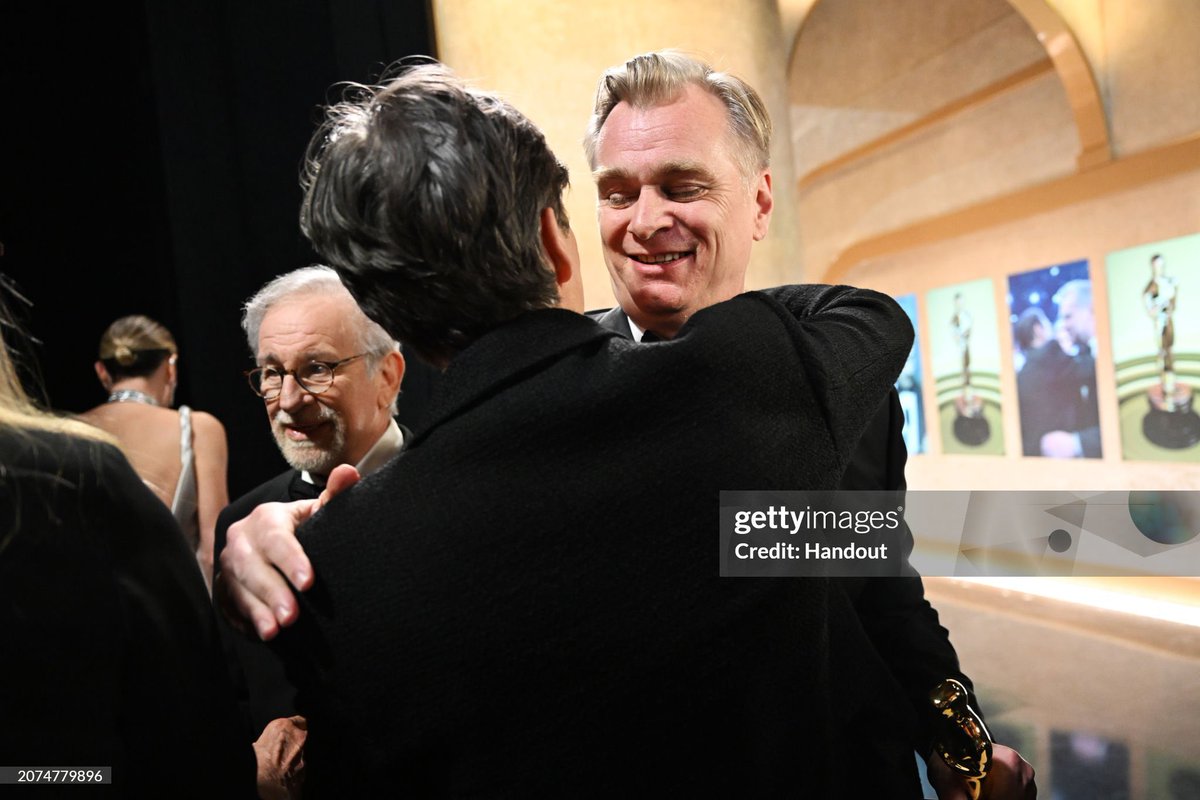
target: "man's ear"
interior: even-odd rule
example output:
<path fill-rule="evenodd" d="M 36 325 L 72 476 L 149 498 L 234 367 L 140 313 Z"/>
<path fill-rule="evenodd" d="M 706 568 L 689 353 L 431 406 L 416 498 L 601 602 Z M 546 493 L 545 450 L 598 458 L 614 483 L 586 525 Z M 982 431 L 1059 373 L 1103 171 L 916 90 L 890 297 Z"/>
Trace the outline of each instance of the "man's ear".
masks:
<path fill-rule="evenodd" d="M 768 231 L 770 219 L 773 209 L 772 180 L 770 170 L 764 170 L 759 178 L 754 199 L 756 207 L 756 214 L 754 230 L 754 241 L 760 241 L 765 237 Z"/>
<path fill-rule="evenodd" d="M 579 272 L 579 260 L 578 247 L 573 233 L 569 228 L 565 231 L 559 227 L 554 210 L 546 207 L 541 213 L 539 219 L 541 240 L 546 259 L 555 273 L 556 281 L 559 287 L 559 306 L 564 308 L 582 313 L 584 307 L 582 288 Z"/>
<path fill-rule="evenodd" d="M 98 379 L 105 391 L 111 391 L 113 382 L 107 370 L 101 361 L 96 361 L 94 364 L 94 369 Z"/>
<path fill-rule="evenodd" d="M 397 351 L 391 351 L 383 357 L 378 368 L 381 381 L 379 407 L 389 407 L 399 393 L 406 368 L 406 363 L 402 354 Z"/>

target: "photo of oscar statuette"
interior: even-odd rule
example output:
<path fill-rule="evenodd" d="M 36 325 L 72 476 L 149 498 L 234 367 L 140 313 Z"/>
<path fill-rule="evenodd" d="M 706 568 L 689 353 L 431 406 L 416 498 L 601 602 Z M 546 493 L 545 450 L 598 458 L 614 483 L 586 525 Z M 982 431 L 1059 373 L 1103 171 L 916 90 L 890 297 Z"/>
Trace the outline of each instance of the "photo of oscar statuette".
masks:
<path fill-rule="evenodd" d="M 997 455 L 1005 453 L 1001 418 L 1000 353 L 993 283 L 989 278 L 932 290 L 927 294 L 926 311 L 930 334 L 930 356 L 937 396 L 938 419 L 943 453 Z"/>
<path fill-rule="evenodd" d="M 1200 384 L 1200 234 L 1142 245 L 1110 254 L 1107 259 L 1112 346 L 1116 378 L 1123 453 L 1125 460 L 1200 461 L 1200 418 L 1193 406 L 1195 387 Z"/>

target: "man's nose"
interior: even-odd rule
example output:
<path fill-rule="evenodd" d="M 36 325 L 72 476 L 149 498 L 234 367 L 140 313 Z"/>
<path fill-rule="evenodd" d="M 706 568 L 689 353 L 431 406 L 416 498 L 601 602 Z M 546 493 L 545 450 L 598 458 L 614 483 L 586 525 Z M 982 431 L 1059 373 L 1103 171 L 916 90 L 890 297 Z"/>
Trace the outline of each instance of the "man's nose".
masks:
<path fill-rule="evenodd" d="M 312 396 L 299 384 L 294 375 L 288 374 L 283 376 L 278 402 L 282 410 L 290 412 L 303 406 L 307 397 Z"/>
<path fill-rule="evenodd" d="M 647 187 L 641 191 L 632 208 L 632 219 L 629 226 L 629 230 L 637 239 L 645 241 L 649 239 L 661 230 L 670 227 L 672 222 L 669 210 L 669 200 L 658 190 Z"/>

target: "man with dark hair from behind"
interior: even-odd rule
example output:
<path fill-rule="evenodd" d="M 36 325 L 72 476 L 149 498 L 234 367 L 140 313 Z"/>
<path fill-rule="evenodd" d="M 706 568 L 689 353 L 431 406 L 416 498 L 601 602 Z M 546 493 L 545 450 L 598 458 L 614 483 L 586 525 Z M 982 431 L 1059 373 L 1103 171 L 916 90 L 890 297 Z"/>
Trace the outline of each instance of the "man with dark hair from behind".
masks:
<path fill-rule="evenodd" d="M 508 104 L 467 88 L 442 67 L 421 65 L 334 108 L 311 147 L 302 220 L 307 234 L 372 318 L 424 357 L 446 367 L 438 403 L 404 455 L 334 499 L 298 533 L 312 572 L 281 557 L 286 576 L 301 590 L 299 617 L 285 585 L 269 585 L 265 606 L 244 584 L 242 522 L 230 528 L 222 581 L 264 635 L 295 619 L 278 644 L 298 682 L 300 708 L 309 720 L 308 788 L 330 796 L 414 793 L 569 796 L 658 791 L 833 797 L 887 796 L 854 758 L 859 740 L 894 722 L 900 709 L 844 595 L 825 580 L 731 580 L 719 578 L 715 515 L 720 489 L 832 489 L 871 414 L 885 398 L 908 353 L 913 332 L 902 310 L 885 295 L 846 287 L 790 287 L 747 294 L 695 314 L 670 342 L 642 348 L 563 308 L 579 259 L 560 199 L 568 177 L 535 127 Z M 730 187 L 729 202 L 751 202 L 740 187 Z"/>

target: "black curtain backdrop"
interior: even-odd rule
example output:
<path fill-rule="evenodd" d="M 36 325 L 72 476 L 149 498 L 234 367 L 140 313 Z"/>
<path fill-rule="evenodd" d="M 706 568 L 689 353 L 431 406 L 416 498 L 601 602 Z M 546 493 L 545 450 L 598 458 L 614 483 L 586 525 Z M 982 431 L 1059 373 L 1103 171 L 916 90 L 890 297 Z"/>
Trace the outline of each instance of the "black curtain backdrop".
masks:
<path fill-rule="evenodd" d="M 435 55 L 428 0 L 155 0 L 74 6 L 19 0 L 0 9 L 0 53 L 6 102 L 0 181 L 0 270 L 15 280 L 34 305 L 27 315 L 50 406 L 80 412 L 105 398 L 92 370 L 100 334 L 113 319 L 140 312 L 164 322 L 179 342 L 181 375 L 177 401 L 214 414 L 226 425 L 230 445 L 229 490 L 233 498 L 285 467 L 272 441 L 261 401 L 250 392 L 241 373 L 252 362 L 239 325 L 241 303 L 273 276 L 318 261 L 298 230 L 299 172 L 305 147 L 338 81 L 374 82 L 385 66 L 406 55 Z M 400 410 L 401 423 L 419 426 L 433 379 L 432 371 L 411 359 Z"/>

